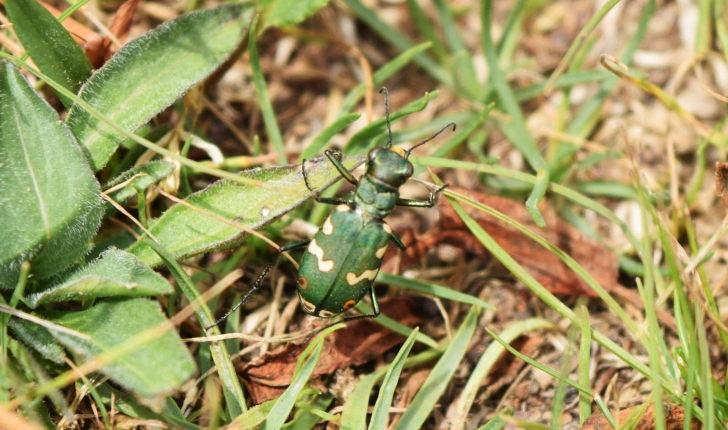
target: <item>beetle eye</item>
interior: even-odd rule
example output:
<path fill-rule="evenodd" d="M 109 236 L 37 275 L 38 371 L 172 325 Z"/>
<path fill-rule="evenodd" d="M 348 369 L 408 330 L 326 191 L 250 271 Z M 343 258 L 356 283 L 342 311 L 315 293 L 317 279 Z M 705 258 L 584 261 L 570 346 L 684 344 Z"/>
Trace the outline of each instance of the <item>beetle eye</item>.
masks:
<path fill-rule="evenodd" d="M 411 177 L 413 174 L 413 166 L 412 164 L 408 164 L 407 168 L 404 174 L 404 177 L 407 178 Z"/>
<path fill-rule="evenodd" d="M 375 147 L 369 152 L 368 157 L 369 161 L 373 161 L 376 157 L 379 152 L 382 148 L 383 147 Z"/>

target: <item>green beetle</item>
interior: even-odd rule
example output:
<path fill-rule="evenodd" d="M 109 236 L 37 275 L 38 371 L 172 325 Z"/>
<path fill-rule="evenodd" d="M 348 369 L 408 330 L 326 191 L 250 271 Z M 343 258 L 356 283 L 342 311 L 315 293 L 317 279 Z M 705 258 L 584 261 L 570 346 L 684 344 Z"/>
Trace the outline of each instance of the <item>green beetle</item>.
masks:
<path fill-rule="evenodd" d="M 316 198 L 317 202 L 336 205 L 335 209 L 326 220 L 312 240 L 292 243 L 282 246 L 278 253 L 307 246 L 301 261 L 297 279 L 300 302 L 306 312 L 317 317 L 330 318 L 342 313 L 354 306 L 370 291 L 374 314 L 357 316 L 348 319 L 375 317 L 380 313 L 373 285 L 390 241 L 404 251 L 405 246 L 384 219 L 395 206 L 422 207 L 432 207 L 436 196 L 448 185 L 443 186 L 431 192 L 427 200 L 404 199 L 399 197 L 399 188 L 413 175 L 413 166 L 408 160 L 410 152 L 415 148 L 426 143 L 450 127 L 455 131 L 455 124 L 449 124 L 435 134 L 407 150 L 392 145 L 392 132 L 389 118 L 388 95 L 386 88 L 382 88 L 385 98 L 385 112 L 389 138 L 385 147 L 375 147 L 368 154 L 365 172 L 358 181 L 340 161 L 338 152 L 325 151 L 326 155 L 342 176 L 357 188 L 350 198 Z M 237 309 L 260 284 L 275 262 L 265 269 L 246 296 L 214 324 L 220 322 Z M 310 191 L 304 161 L 302 166 L 303 178 Z"/>

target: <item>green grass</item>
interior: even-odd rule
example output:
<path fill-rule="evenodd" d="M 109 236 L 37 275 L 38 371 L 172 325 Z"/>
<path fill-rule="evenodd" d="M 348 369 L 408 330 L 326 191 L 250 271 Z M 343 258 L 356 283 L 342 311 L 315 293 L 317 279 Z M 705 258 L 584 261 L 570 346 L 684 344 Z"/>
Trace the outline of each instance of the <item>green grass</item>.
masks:
<path fill-rule="evenodd" d="M 304 139 L 292 131 L 291 107 L 274 103 L 281 76 L 262 67 L 272 62 L 271 40 L 279 42 L 285 30 L 258 31 L 274 26 L 315 25 L 318 20 L 344 13 L 339 6 L 313 0 L 297 4 L 259 2 L 261 16 L 235 6 L 186 17 L 125 51 L 126 58 L 91 76 L 70 36 L 58 53 L 34 44 L 63 29 L 53 23 L 35 29 L 22 18 L 37 8 L 15 1 L 9 7 L 20 38 L 37 67 L 4 51 L 0 57 L 47 84 L 70 110 L 68 125 L 36 137 L 43 125 L 64 124 L 30 86 L 23 87 L 16 68 L 4 67 L 0 111 L 23 112 L 19 106 L 42 106 L 25 122 L 0 124 L 0 155 L 28 140 L 69 145 L 85 153 L 87 162 L 59 151 L 55 163 L 33 160 L 43 147 L 29 145 L 28 165 L 37 171 L 55 164 L 90 181 L 84 192 L 116 186 L 110 197 L 118 206 L 95 202 L 105 221 L 82 226 L 100 250 L 115 247 L 139 258 L 105 271 L 115 252 L 85 262 L 90 239 L 63 251 L 79 255 L 54 270 L 44 268 L 31 244 L 21 250 L 0 246 L 1 406 L 47 428 L 64 415 L 99 413 L 98 419 L 80 419 L 84 426 L 114 428 L 117 424 L 110 411 L 142 421 L 157 420 L 175 428 L 313 428 L 319 421 L 333 421 L 345 429 L 435 429 L 446 416 L 449 428 L 500 428 L 508 422 L 522 428 L 563 428 L 561 417 L 570 413 L 580 425 L 598 413 L 612 427 L 629 428 L 654 404 L 655 429 L 667 429 L 664 403 L 683 407 L 685 429 L 693 418 L 707 428 L 724 428 L 728 411 L 728 380 L 715 374 L 728 359 L 728 329 L 720 312 L 721 292 L 713 273 L 724 269 L 722 240 L 728 225 L 703 214 L 714 210 L 707 165 L 726 156 L 726 112 L 708 120 L 700 118 L 633 61 L 638 50 L 650 45 L 650 23 L 660 18 L 653 0 L 631 18 L 630 35 L 606 53 L 602 37 L 619 2 L 611 1 L 579 21 L 584 23 L 550 69 L 541 70 L 531 46 L 535 23 L 556 11 L 549 2 L 517 1 L 505 8 L 491 0 L 454 7 L 446 1 L 406 2 L 413 25 L 394 27 L 386 10 L 373 10 L 358 0 L 342 1 L 358 24 L 364 53 L 373 48 L 371 83 L 362 82 L 328 97 L 329 113 Z M 306 159 L 314 189 L 324 189 L 339 176 L 325 159 L 316 159 L 336 135 L 349 133 L 341 152 L 361 157 L 387 140 L 384 117 L 359 126 L 366 88 L 385 86 L 412 97 L 391 107 L 395 145 L 422 140 L 449 122 L 457 122 L 457 132 L 434 140 L 411 157 L 417 176 L 429 169 L 436 186 L 444 180 L 454 186 L 439 197 L 453 205 L 469 245 L 481 247 L 507 272 L 506 282 L 487 281 L 486 288 L 458 291 L 445 278 L 430 278 L 420 264 L 400 275 L 381 272 L 378 281 L 390 286 L 388 296 L 420 296 L 437 303 L 445 319 L 414 310 L 420 327 L 403 324 L 393 315 L 380 315 L 376 329 L 400 333 L 404 344 L 352 369 L 357 378 L 344 383 L 348 396 L 318 391 L 338 385 L 344 375 L 316 375 L 316 367 L 330 356 L 329 344 L 348 328 L 335 324 L 281 360 L 293 366 L 290 385 L 258 406 L 238 374 L 260 349 L 274 349 L 290 328 L 307 328 L 288 281 L 277 281 L 292 268 L 283 264 L 224 326 L 204 330 L 248 289 L 276 252 L 253 234 L 286 242 L 292 228 L 315 230 L 331 208 L 304 204 L 309 196 L 299 177 L 300 165 L 239 175 L 190 159 L 192 139 L 164 148 L 183 131 L 224 149 L 190 106 L 194 97 L 178 98 L 244 48 L 249 69 L 262 125 L 255 129 L 256 155 L 274 154 L 277 166 Z M 668 137 L 664 147 L 639 146 L 624 129 L 625 144 L 603 140 L 616 102 L 631 113 L 662 109 L 696 136 L 692 153 L 676 154 Z M 477 220 L 486 216 L 521 234 L 535 250 L 555 256 L 595 294 L 592 299 L 557 296 Z M 547 239 L 566 220 L 619 258 L 622 282 L 632 283 L 642 301 L 629 304 L 598 283 L 593 273 L 570 254 L 569 244 Z M 528 399 L 520 407 L 507 382 L 502 399 L 478 401 L 504 353 L 524 360 L 527 373 L 543 372 L 552 378 L 553 397 Z M 693 48 L 696 58 L 728 59 L 724 4 L 719 0 L 700 0 Z M 86 203 L 76 201 L 71 183 L 62 196 L 52 187 L 66 184 L 60 168 L 55 179 L 37 187 L 52 205 L 27 206 L 21 179 L 0 190 L 0 206 L 28 211 L 67 210 L 81 217 Z M 174 70 L 152 60 L 164 54 L 172 64 L 187 58 L 164 47 L 181 45 L 192 33 L 217 51 Z M 522 203 L 529 219 L 499 211 L 455 190 L 457 185 Z M 525 287 L 532 298 L 517 311 L 500 308 L 491 290 L 512 280 Z M 525 338 L 555 339 L 562 348 L 556 361 L 527 356 L 512 345 Z M 155 186 L 185 195 L 218 178 L 226 181 L 186 198 L 198 207 L 163 211 L 172 204 L 159 201 Z M 103 309 L 128 312 L 111 334 L 80 316 L 98 314 Z M 627 405 L 614 398 L 630 379 L 650 388 Z M 619 370 L 609 390 L 593 378 L 608 357 Z M 166 134 L 147 121 L 167 108 L 177 119 Z M 5 231 L 45 231 L 29 217 L 0 225 Z M 298 56 L 322 42 L 293 31 Z M 129 169 L 142 154 L 134 145 L 155 153 L 158 161 Z M 59 298 L 52 306 L 29 298 L 52 289 Z M 160 182 L 173 168 L 184 181 L 168 187 Z M 166 306 L 132 295 L 145 287 Z M 169 367 L 149 370 L 144 357 L 154 356 Z M 60 222 L 47 228 L 49 236 L 70 234 Z M 148 232 L 133 246 L 141 231 L 128 218 L 136 218 Z M 547 203 L 561 218 L 544 218 Z M 542 406 L 552 413 L 547 421 L 535 410 Z M 370 314 L 370 304 L 360 302 L 357 311 Z M 182 339 L 203 336 L 209 340 L 183 343 Z M 632 208 L 633 220 L 623 218 L 624 207 Z M 224 21 L 240 39 L 230 40 Z M 586 87 L 591 96 L 574 104 Z M 349 157 L 347 167 L 361 163 L 361 158 Z M 236 337 L 241 325 L 254 332 Z M 257 208 L 250 215 L 234 204 Z M 138 195 L 138 209 L 126 201 Z M 627 406 L 634 407 L 627 416 L 618 413 Z M 430 219 L 436 210 L 417 212 Z"/>

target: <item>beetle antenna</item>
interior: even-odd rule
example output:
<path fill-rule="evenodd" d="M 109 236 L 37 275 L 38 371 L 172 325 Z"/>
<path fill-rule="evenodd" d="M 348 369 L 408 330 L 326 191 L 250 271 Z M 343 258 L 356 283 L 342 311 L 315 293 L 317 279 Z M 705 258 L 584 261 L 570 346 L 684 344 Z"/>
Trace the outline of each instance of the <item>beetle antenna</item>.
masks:
<path fill-rule="evenodd" d="M 385 102 L 385 113 L 386 123 L 388 131 L 388 141 L 384 148 L 388 148 L 392 146 L 393 140 L 390 119 L 388 99 L 388 91 L 386 87 L 382 87 L 379 92 L 384 94 Z"/>
<path fill-rule="evenodd" d="M 405 151 L 405 159 L 407 159 L 411 152 L 413 150 L 418 147 L 423 145 L 436 137 L 447 129 L 451 126 L 452 126 L 452 131 L 454 132 L 456 128 L 456 124 L 454 123 L 449 123 L 444 127 L 440 130 L 431 136 L 419 143 L 415 145 L 411 148 L 409 150 Z"/>

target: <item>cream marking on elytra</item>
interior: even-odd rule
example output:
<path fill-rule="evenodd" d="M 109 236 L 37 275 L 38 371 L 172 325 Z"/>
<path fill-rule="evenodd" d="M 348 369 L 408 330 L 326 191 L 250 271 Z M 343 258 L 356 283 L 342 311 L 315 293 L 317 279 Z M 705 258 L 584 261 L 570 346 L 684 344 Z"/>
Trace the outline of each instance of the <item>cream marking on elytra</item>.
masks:
<path fill-rule="evenodd" d="M 382 226 L 383 229 L 386 233 L 391 235 L 393 232 L 392 228 L 386 223 L 383 223 Z"/>
<path fill-rule="evenodd" d="M 362 274 L 358 276 L 353 272 L 347 273 L 346 278 L 347 283 L 351 286 L 354 286 L 360 282 L 365 279 L 372 281 L 376 278 L 379 269 L 374 269 L 372 270 L 365 270 Z"/>
<path fill-rule="evenodd" d="M 388 245 L 389 244 L 385 244 L 384 246 L 380 248 L 375 252 L 375 256 L 379 259 L 382 259 L 387 249 Z"/>
<path fill-rule="evenodd" d="M 323 234 L 328 236 L 332 234 L 334 229 L 331 218 L 331 216 L 329 216 L 326 220 L 322 227 L 322 230 L 321 230 Z"/>
<path fill-rule="evenodd" d="M 350 211 L 351 207 L 350 209 L 349 205 L 343 204 L 336 206 L 336 210 L 339 212 L 346 212 Z"/>
<path fill-rule="evenodd" d="M 324 310 L 320 310 L 322 311 L 319 311 L 318 315 L 323 318 L 330 318 L 336 315 L 332 312 Z"/>
<path fill-rule="evenodd" d="M 316 308 L 313 304 L 309 302 L 304 299 L 299 294 L 299 296 L 301 303 L 306 310 L 312 313 L 313 312 L 314 312 Z"/>
<path fill-rule="evenodd" d="M 317 258 L 319 271 L 327 273 L 331 271 L 334 267 L 334 260 L 324 260 L 324 251 L 317 243 L 314 238 L 309 244 L 308 251 Z"/>

